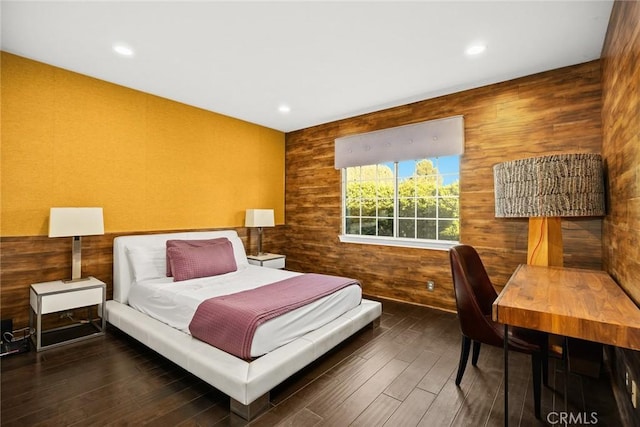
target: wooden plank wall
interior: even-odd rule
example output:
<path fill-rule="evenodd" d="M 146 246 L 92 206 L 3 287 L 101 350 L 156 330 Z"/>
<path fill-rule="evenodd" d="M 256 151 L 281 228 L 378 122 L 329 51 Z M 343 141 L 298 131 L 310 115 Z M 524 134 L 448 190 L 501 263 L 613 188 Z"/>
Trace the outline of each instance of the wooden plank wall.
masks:
<path fill-rule="evenodd" d="M 12 318 L 16 329 L 27 326 L 29 313 L 29 287 L 33 283 L 71 278 L 71 238 L 49 238 L 45 236 L 28 236 L 26 237 L 4 237 L 0 239 L 0 303 L 2 319 Z M 152 234 L 152 232 L 128 232 L 124 233 L 110 233 L 100 236 L 91 236 L 83 237 L 82 246 L 82 276 L 94 276 L 107 283 L 107 299 L 112 298 L 113 292 L 112 280 L 113 258 L 113 239 L 119 235 L 142 234 Z M 263 249 L 280 254 L 284 246 L 284 226 L 278 226 L 274 228 L 265 228 L 263 235 Z M 235 228 L 249 253 L 257 252 L 257 229 Z M 197 230 L 171 230 L 154 232 L 163 233 Z"/>
<path fill-rule="evenodd" d="M 604 236 L 606 250 L 603 256 L 605 267 L 635 301 L 640 304 L 640 230 L 640 49 L 640 2 L 617 2 L 612 13 L 610 28 L 606 41 L 603 60 L 603 155 L 606 165 L 610 190 L 608 200 L 608 215 L 604 222 L 605 231 Z"/>
<path fill-rule="evenodd" d="M 604 268 L 639 306 L 640 304 L 640 198 L 640 66 L 640 2 L 615 1 L 603 50 L 602 68 L 603 104 L 602 108 L 603 126 L 603 155 L 605 162 L 609 190 L 608 205 L 608 214 L 604 221 L 603 232 L 604 251 L 603 256 Z M 625 425 L 640 425 L 640 408 L 634 408 L 631 403 L 628 377 L 640 380 L 640 352 L 616 348 L 612 355 L 614 390 L 618 391 L 619 408 Z"/>
<path fill-rule="evenodd" d="M 341 231 L 341 173 L 334 169 L 334 138 L 455 115 L 465 115 L 465 152 L 461 165 L 461 241 L 477 248 L 498 291 L 504 285 L 518 264 L 526 262 L 527 219 L 495 219 L 492 166 L 499 162 L 533 156 L 571 152 L 600 153 L 602 148 L 600 60 L 582 64 L 351 118 L 293 132 L 286 135 L 286 192 L 287 264 L 289 268 L 350 276 L 361 280 L 366 294 L 416 303 L 451 310 L 456 309 L 447 252 L 430 250 L 340 243 L 338 237 Z M 565 266 L 600 269 L 602 261 L 602 218 L 581 218 L 563 220 Z M 436 282 L 435 292 L 427 292 L 425 284 L 430 279 Z"/>

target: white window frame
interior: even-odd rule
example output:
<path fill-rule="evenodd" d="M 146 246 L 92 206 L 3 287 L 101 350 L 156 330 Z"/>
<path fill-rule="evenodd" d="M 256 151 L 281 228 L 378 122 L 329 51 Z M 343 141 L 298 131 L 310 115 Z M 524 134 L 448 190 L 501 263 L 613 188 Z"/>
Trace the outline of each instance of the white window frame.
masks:
<path fill-rule="evenodd" d="M 341 234 L 338 236 L 341 243 L 348 243 L 378 245 L 426 249 L 447 251 L 452 247 L 459 244 L 459 241 L 450 241 L 429 239 L 409 238 L 382 236 L 361 235 L 347 234 L 345 229 L 346 227 L 346 210 L 347 168 L 342 168 L 341 173 Z M 394 162 L 394 202 L 395 206 L 394 213 L 394 233 L 397 233 L 398 229 L 399 210 L 398 207 L 399 200 L 398 193 L 398 181 L 399 177 L 398 168 L 398 162 Z M 458 166 L 458 177 L 460 171 Z M 460 215 L 457 220 L 460 221 Z"/>

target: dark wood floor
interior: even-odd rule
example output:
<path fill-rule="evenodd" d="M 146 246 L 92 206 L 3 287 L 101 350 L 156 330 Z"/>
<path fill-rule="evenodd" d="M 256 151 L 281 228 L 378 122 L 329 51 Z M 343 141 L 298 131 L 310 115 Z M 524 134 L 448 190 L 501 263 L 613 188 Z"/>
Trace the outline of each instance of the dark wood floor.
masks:
<path fill-rule="evenodd" d="M 248 425 L 255 426 L 483 426 L 503 425 L 503 361 L 501 348 L 483 347 L 477 367 L 468 366 L 460 388 L 455 386 L 454 379 L 459 356 L 460 336 L 455 315 L 426 308 L 385 301 L 380 327 L 364 329 L 335 350 L 277 388 L 271 395 L 273 408 Z M 1 421 L 3 426 L 48 425 L 52 426 L 127 425 L 188 426 L 241 426 L 249 424 L 229 413 L 227 397 L 182 369 L 110 326 L 106 336 L 38 353 L 34 351 L 1 359 Z M 550 374 L 551 388 L 543 388 L 542 421 L 534 419 L 531 392 L 530 360 L 528 356 L 512 353 L 509 375 L 510 393 L 509 419 L 512 426 L 561 425 L 555 411 L 564 411 L 564 398 L 556 390 L 563 390 L 564 374 L 553 368 Z M 569 412 L 575 417 L 589 417 L 584 424 L 593 424 L 592 412 L 599 426 L 621 426 L 607 373 L 603 372 L 599 380 L 573 375 L 569 375 Z"/>

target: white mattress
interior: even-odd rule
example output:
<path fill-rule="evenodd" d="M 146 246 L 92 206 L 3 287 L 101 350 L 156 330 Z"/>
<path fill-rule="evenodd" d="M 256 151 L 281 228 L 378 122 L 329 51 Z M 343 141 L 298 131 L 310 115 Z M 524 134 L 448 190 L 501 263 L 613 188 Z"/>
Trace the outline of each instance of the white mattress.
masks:
<path fill-rule="evenodd" d="M 186 333 L 190 333 L 188 326 L 199 304 L 206 299 L 254 288 L 298 275 L 299 273 L 249 265 L 240 265 L 238 271 L 218 276 L 176 282 L 170 277 L 148 280 L 134 283 L 131 287 L 129 295 L 129 305 L 137 310 Z M 251 348 L 251 357 L 258 357 L 292 341 L 297 338 L 324 325 L 358 305 L 361 300 L 361 286 L 350 286 L 307 305 L 268 321 L 257 328 Z"/>

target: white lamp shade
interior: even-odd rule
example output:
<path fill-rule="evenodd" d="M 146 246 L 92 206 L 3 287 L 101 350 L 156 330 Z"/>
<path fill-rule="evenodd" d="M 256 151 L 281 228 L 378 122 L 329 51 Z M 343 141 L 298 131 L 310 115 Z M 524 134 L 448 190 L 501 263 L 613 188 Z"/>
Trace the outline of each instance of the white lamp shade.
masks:
<path fill-rule="evenodd" d="M 104 235 L 103 208 L 97 207 L 65 207 L 61 208 L 50 208 L 49 231 L 49 237 L 62 237 L 77 236 L 100 235 Z"/>
<path fill-rule="evenodd" d="M 274 209 L 247 209 L 246 212 L 245 227 L 271 227 L 275 226 L 274 217 Z"/>

